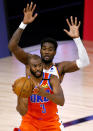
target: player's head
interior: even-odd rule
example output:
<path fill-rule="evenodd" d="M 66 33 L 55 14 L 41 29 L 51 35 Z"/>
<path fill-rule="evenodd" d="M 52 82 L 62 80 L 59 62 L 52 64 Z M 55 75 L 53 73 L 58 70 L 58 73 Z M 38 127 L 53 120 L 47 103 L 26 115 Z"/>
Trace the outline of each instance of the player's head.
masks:
<path fill-rule="evenodd" d="M 48 38 L 43 39 L 41 42 L 41 50 L 40 50 L 42 61 L 45 63 L 51 63 L 56 53 L 56 50 L 58 45 L 55 39 L 51 38 L 48 37 Z"/>
<path fill-rule="evenodd" d="M 40 56 L 36 55 L 31 55 L 33 56 L 29 56 L 28 59 L 28 63 L 30 67 L 30 70 L 32 74 L 33 75 L 38 78 L 42 76 L 43 70 L 42 60 L 41 60 Z"/>

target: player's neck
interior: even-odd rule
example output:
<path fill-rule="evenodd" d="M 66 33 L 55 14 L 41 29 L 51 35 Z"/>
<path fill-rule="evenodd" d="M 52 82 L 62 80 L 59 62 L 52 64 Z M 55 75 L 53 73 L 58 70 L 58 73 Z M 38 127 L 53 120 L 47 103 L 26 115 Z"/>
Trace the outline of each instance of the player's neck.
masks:
<path fill-rule="evenodd" d="M 32 79 L 34 79 L 35 83 L 38 83 L 36 84 L 40 83 L 43 78 L 43 72 L 41 77 L 38 77 L 38 78 L 33 75 L 32 74 Z"/>
<path fill-rule="evenodd" d="M 51 63 L 49 63 L 45 64 L 47 63 L 43 63 L 43 68 L 47 70 L 51 68 L 53 65 L 52 61 Z"/>

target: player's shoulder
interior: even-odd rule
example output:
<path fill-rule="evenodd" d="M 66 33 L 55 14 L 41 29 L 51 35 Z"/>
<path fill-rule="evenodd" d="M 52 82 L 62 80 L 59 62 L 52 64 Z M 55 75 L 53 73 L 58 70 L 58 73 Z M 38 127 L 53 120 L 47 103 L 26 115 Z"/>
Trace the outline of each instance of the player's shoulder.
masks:
<path fill-rule="evenodd" d="M 64 65 L 65 61 L 61 61 L 63 62 L 55 63 L 56 68 L 57 67 Z"/>
<path fill-rule="evenodd" d="M 61 62 L 57 63 L 55 63 L 55 67 L 56 66 L 60 76 L 63 71 L 64 67 L 64 61 Z"/>

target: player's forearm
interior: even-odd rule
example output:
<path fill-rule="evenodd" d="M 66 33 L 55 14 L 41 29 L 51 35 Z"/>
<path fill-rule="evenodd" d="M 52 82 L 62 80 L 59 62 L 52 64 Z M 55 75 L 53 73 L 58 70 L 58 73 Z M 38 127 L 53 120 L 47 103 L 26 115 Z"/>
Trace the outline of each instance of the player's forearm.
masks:
<path fill-rule="evenodd" d="M 46 97 L 50 100 L 58 105 L 63 106 L 64 104 L 64 100 L 65 102 L 64 98 L 65 97 L 61 95 L 51 94 L 46 92 L 45 94 L 45 98 Z"/>
<path fill-rule="evenodd" d="M 16 109 L 20 114 L 22 116 L 24 116 L 27 112 L 28 110 L 29 109 L 24 106 L 17 106 Z"/>
<path fill-rule="evenodd" d="M 20 114 L 21 115 L 23 116 L 27 113 L 28 109 L 28 99 L 19 97 L 17 99 L 17 104 L 16 109 Z"/>
<path fill-rule="evenodd" d="M 80 59 L 76 60 L 76 65 L 77 63 L 78 68 L 82 68 L 88 65 L 89 63 L 89 58 L 86 50 L 84 46 L 83 45 L 82 40 L 81 42 L 80 36 L 79 38 L 75 38 L 74 40 L 78 49 L 78 54 L 79 58 Z"/>
<path fill-rule="evenodd" d="M 21 36 L 23 32 L 23 29 L 18 28 L 14 33 L 12 37 L 9 42 L 8 47 L 10 51 L 12 51 L 17 47 L 20 40 Z"/>

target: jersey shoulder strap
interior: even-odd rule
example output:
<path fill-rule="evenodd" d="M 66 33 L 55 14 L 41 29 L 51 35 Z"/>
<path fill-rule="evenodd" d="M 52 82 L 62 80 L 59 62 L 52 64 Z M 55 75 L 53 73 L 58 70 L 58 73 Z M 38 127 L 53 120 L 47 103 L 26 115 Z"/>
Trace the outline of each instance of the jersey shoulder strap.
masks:
<path fill-rule="evenodd" d="M 50 80 L 51 74 L 43 72 L 43 79 L 41 80 Z"/>

